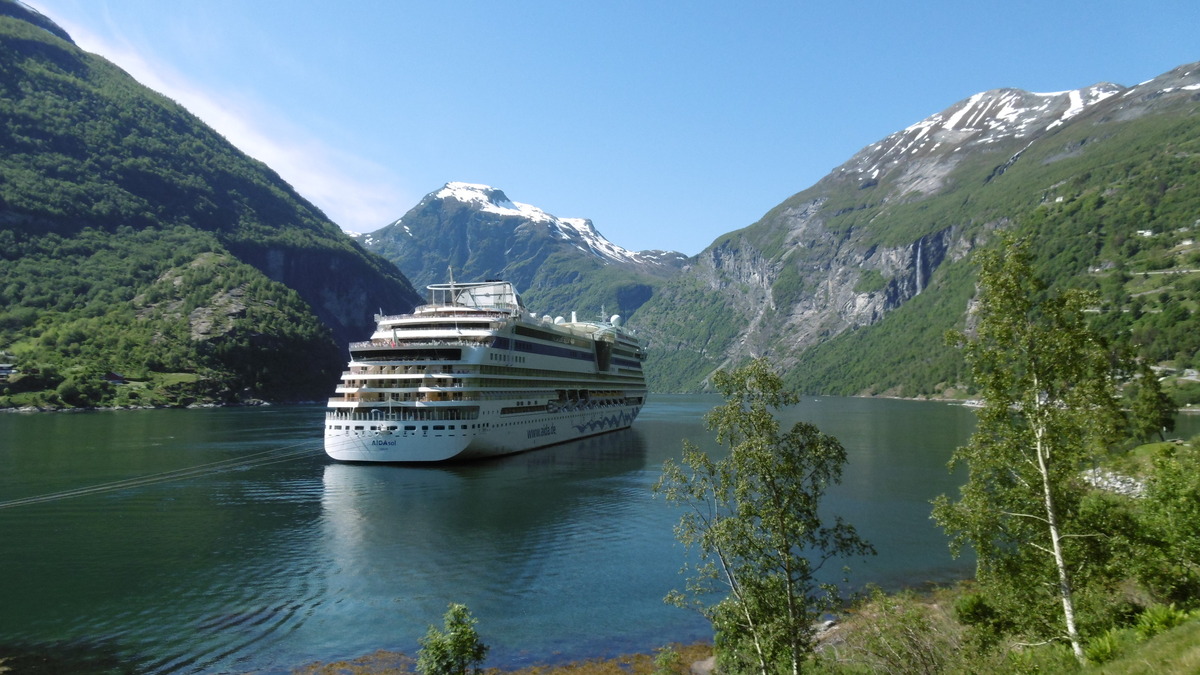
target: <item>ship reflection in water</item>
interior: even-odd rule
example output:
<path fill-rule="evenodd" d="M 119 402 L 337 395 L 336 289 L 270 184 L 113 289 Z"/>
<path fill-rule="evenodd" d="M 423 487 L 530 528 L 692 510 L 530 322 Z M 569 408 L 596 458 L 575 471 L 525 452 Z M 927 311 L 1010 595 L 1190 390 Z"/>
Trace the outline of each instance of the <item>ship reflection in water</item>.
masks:
<path fill-rule="evenodd" d="M 639 509 L 631 494 L 651 500 L 650 487 L 657 476 L 647 472 L 647 439 L 634 428 L 475 464 L 442 466 L 330 464 L 324 468 L 323 540 L 334 576 L 328 583 L 338 590 L 342 620 L 362 630 L 337 629 L 341 634 L 391 634 L 412 641 L 440 619 L 450 601 L 466 604 L 479 620 L 479 630 L 498 659 L 526 651 L 540 655 L 591 650 L 599 643 L 657 645 L 673 625 L 681 622 L 702 638 L 703 626 L 691 617 L 658 601 L 678 582 L 679 555 L 670 533 L 676 514 L 669 509 Z M 604 609 L 625 602 L 628 610 Z M 679 638 L 694 636 L 687 627 Z"/>

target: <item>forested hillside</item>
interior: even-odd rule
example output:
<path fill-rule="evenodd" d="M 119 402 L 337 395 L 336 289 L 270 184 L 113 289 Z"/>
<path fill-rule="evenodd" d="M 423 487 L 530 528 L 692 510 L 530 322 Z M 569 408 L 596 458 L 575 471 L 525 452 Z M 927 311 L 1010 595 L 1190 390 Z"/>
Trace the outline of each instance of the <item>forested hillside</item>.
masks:
<path fill-rule="evenodd" d="M 1098 290 L 1103 298 L 1090 314 L 1116 348 L 1180 371 L 1199 366 L 1196 316 L 1200 303 L 1200 64 L 1181 67 L 1133 88 L 1102 84 L 1082 91 L 1043 95 L 1004 89 L 975 95 L 864 149 L 812 187 L 784 201 L 751 226 L 718 238 L 681 277 L 669 282 L 635 318 L 635 326 L 652 336 L 657 346 L 649 365 L 655 390 L 697 390 L 717 368 L 768 355 L 785 373 L 789 384 L 805 392 L 830 394 L 961 395 L 964 382 L 960 354 L 944 345 L 945 331 L 965 326 L 976 285 L 972 252 L 995 241 L 998 230 L 1032 237 L 1037 270 L 1054 284 Z"/>
<path fill-rule="evenodd" d="M 973 253 L 1003 229 L 1031 237 L 1038 272 L 1054 284 L 1096 290 L 1100 298 L 1090 315 L 1117 351 L 1181 372 L 1198 367 L 1200 282 L 1200 66 L 1193 63 L 1131 88 L 1105 84 L 1049 95 L 1001 89 L 974 95 L 863 150 L 813 186 L 780 203 L 755 224 L 722 236 L 693 260 L 663 252 L 629 252 L 606 241 L 585 221 L 524 214 L 498 190 L 475 206 L 431 195 L 371 245 L 397 264 L 418 270 L 424 282 L 439 281 L 448 268 L 514 280 L 537 312 L 623 313 L 652 345 L 648 370 L 653 391 L 698 391 L 717 369 L 767 355 L 794 388 L 814 394 L 964 395 L 962 358 L 942 342 L 946 330 L 967 325 L 975 284 Z M 62 29 L 11 0 L 0 0 L 0 359 L 19 371 L 0 391 L 0 406 L 182 403 L 197 400 L 324 398 L 342 365 L 344 343 L 369 333 L 375 311 L 403 312 L 421 301 L 398 268 L 352 240 L 266 166 L 243 154 L 173 101 L 146 89 L 114 65 L 78 49 Z M 1178 391 L 1200 388 L 1184 379 Z"/>
<path fill-rule="evenodd" d="M 895 221 L 902 227 L 929 220 L 937 224 L 977 223 L 987 227 L 1008 227 L 1033 241 L 1037 273 L 1061 286 L 1095 290 L 1102 300 L 1093 310 L 1094 323 L 1117 349 L 1178 370 L 1200 368 L 1200 334 L 1196 320 L 1200 304 L 1200 156 L 1200 121 L 1194 105 L 1178 114 L 1156 116 L 1106 130 L 1104 142 L 1071 157 L 1058 157 L 1064 147 L 1082 149 L 1096 131 L 1084 128 L 1065 131 L 1054 144 L 1030 148 L 1020 169 L 1005 173 L 1003 190 L 979 189 L 934 200 Z M 937 346 L 945 330 L 962 324 L 975 281 L 970 259 L 948 263 L 934 279 L 935 293 L 922 294 L 869 330 L 856 330 L 809 350 L 800 358 L 794 380 L 809 390 L 845 393 L 933 394 L 961 382 L 957 353 Z M 981 244 L 990 241 L 985 229 L 980 235 Z"/>
<path fill-rule="evenodd" d="M 178 404 L 197 400 L 304 399 L 325 397 L 341 368 L 345 341 L 368 333 L 376 308 L 403 312 L 418 300 L 405 278 L 387 262 L 363 250 L 266 166 L 242 153 L 176 103 L 145 88 L 107 61 L 79 50 L 63 33 L 34 25 L 23 8 L 5 0 L 0 27 L 0 357 L 20 371 L 0 392 L 0 405 Z M 122 375 L 130 384 L 111 384 Z"/>

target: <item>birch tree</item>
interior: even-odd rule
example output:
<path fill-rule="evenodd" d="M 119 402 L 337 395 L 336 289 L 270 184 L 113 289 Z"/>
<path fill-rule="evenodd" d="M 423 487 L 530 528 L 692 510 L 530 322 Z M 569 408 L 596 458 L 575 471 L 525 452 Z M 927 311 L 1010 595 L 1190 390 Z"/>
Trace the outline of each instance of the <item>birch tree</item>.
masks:
<path fill-rule="evenodd" d="M 731 448 L 728 456 L 716 460 L 685 440 L 682 464 L 667 460 L 654 491 L 685 510 L 675 530 L 678 541 L 699 550 L 701 562 L 684 568 L 689 575 L 685 592 L 671 592 L 667 602 L 697 609 L 713 623 L 718 662 L 722 672 L 799 673 L 815 642 L 815 625 L 823 613 L 840 605 L 836 586 L 818 581 L 818 573 L 833 559 L 874 553 L 873 548 L 840 519 L 824 522 L 817 510 L 827 487 L 840 481 L 847 454 L 837 439 L 822 433 L 812 424 L 798 423 L 784 433 L 775 415 L 779 408 L 797 402 L 763 358 L 737 370 L 718 372 L 712 381 L 726 400 L 704 416 L 708 428 L 716 432 L 716 441 Z"/>
<path fill-rule="evenodd" d="M 1121 420 L 1108 352 L 1085 323 L 1084 310 L 1093 299 L 1077 290 L 1051 294 L 1033 274 L 1027 244 L 1007 240 L 1001 249 L 982 252 L 975 335 L 955 334 L 950 339 L 961 345 L 982 399 L 977 429 L 967 445 L 956 450 L 950 467 L 965 462 L 969 476 L 956 503 L 943 496 L 935 500 L 934 518 L 951 536 L 951 550 L 957 555 L 966 544 L 978 554 L 977 578 L 986 595 L 1020 598 L 1006 605 L 1016 625 L 1047 639 L 1066 639 L 1079 662 L 1086 662 L 1078 623 L 1076 584 L 1092 563 L 1077 539 L 1098 534 L 1077 529 L 1080 500 L 1087 491 L 1080 472 L 1088 458 L 1114 439 Z M 1059 605 L 1057 626 L 1037 624 L 1043 601 Z"/>

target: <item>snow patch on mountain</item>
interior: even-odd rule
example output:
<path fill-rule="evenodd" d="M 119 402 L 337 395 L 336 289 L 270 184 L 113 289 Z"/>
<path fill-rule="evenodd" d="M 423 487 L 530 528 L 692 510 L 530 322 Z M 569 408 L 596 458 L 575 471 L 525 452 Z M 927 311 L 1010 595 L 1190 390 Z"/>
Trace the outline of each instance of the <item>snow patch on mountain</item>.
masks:
<path fill-rule="evenodd" d="M 1066 92 L 1069 98 L 1070 104 L 1067 110 L 1056 120 L 1047 125 L 1046 129 L 1052 129 L 1065 123 L 1088 108 L 1106 99 L 1121 93 L 1124 89 L 1115 85 L 1099 85 L 1085 89 Z"/>
<path fill-rule="evenodd" d="M 656 258 L 645 256 L 613 244 L 597 231 L 590 220 L 581 218 L 559 218 L 547 213 L 538 207 L 513 201 L 501 190 L 485 185 L 460 182 L 451 182 L 431 196 L 436 199 L 457 201 L 483 212 L 504 216 L 518 217 L 537 223 L 543 223 L 561 239 L 574 242 L 577 248 L 605 260 L 620 262 L 645 263 L 660 263 Z"/>
<path fill-rule="evenodd" d="M 484 185 L 459 182 L 449 182 L 433 196 L 437 199 L 451 199 L 471 206 L 483 212 L 506 216 L 518 216 L 537 222 L 551 222 L 557 219 L 535 206 L 513 202 L 500 190 Z"/>
<path fill-rule="evenodd" d="M 999 89 L 977 93 L 876 143 L 869 145 L 835 172 L 841 175 L 856 174 L 867 181 L 876 180 L 896 166 L 907 167 L 901 181 L 911 188 L 924 192 L 937 189 L 940 184 L 937 175 L 947 172 L 955 162 L 953 154 L 972 146 L 982 146 L 1022 138 L 1029 139 L 1065 123 L 1101 101 L 1126 91 L 1124 87 L 1106 82 L 1079 90 L 1045 93 L 1036 93 L 1015 89 Z"/>

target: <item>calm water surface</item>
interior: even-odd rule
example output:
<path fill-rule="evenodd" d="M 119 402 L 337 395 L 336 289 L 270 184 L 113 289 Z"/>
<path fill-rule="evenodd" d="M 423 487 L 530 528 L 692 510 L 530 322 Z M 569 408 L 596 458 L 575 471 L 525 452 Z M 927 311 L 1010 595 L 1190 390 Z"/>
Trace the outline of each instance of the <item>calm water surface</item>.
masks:
<path fill-rule="evenodd" d="M 287 672 L 306 663 L 356 657 L 381 648 L 416 653 L 417 640 L 453 601 L 466 604 L 478 619 L 480 635 L 492 648 L 487 665 L 510 666 L 651 650 L 669 642 L 708 639 L 708 627 L 697 615 L 662 604 L 661 597 L 681 583 L 677 573 L 685 554 L 671 536 L 678 514 L 649 492 L 666 457 L 679 457 L 682 437 L 706 446 L 701 415 L 719 400 L 700 396 L 656 396 L 632 430 L 489 462 L 446 468 L 334 464 L 319 449 L 323 410 L 316 407 L 134 411 L 0 416 L 0 656 L 15 650 L 106 655 L 141 672 Z M 830 512 L 846 516 L 879 550 L 878 558 L 852 562 L 852 582 L 895 586 L 967 576 L 971 564 L 950 559 L 943 535 L 928 521 L 930 498 L 955 489 L 962 478 L 947 474 L 945 462 L 974 426 L 970 410 L 939 403 L 854 399 L 810 399 L 788 413 L 838 437 L 851 455 L 844 481 L 826 500 Z"/>

